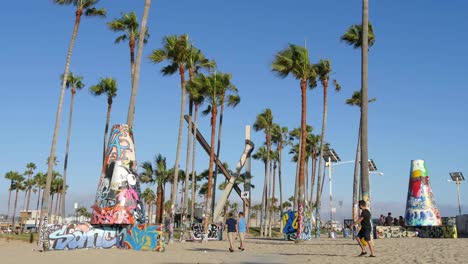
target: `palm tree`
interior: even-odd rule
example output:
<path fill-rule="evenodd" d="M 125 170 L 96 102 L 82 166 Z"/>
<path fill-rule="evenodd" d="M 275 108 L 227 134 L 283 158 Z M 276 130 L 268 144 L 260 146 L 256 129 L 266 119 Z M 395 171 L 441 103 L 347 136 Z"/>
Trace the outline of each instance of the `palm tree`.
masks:
<path fill-rule="evenodd" d="M 211 212 L 210 208 L 212 196 L 213 185 L 212 178 L 213 180 L 214 149 L 218 108 L 223 96 L 237 95 L 237 90 L 231 82 L 231 75 L 218 72 L 208 76 L 198 74 L 190 85 L 191 86 L 199 87 L 193 89 L 201 90 L 206 103 L 208 104 L 211 111 L 211 131 L 210 154 L 207 198 L 205 202 L 205 230 L 207 230 L 208 222 L 211 217 Z"/>
<path fill-rule="evenodd" d="M 154 199 L 155 201 L 156 196 L 153 191 L 149 188 L 146 188 L 142 194 L 142 197 L 144 201 L 148 206 L 148 224 L 151 224 L 152 221 L 151 220 L 152 213 L 151 213 L 153 205 Z"/>
<path fill-rule="evenodd" d="M 322 165 L 323 159 L 324 148 L 325 134 L 327 115 L 328 104 L 327 103 L 328 94 L 328 90 L 330 75 L 332 73 L 331 62 L 330 60 L 325 60 L 321 59 L 319 63 L 316 66 L 316 71 L 319 77 L 321 83 L 323 87 L 324 94 L 323 99 L 323 110 L 322 127 L 320 139 L 320 147 L 319 160 L 318 175 L 317 186 L 321 186 L 322 179 L 321 174 Z M 321 199 L 321 190 L 318 189 L 317 193 L 316 206 L 316 214 L 317 220 L 316 229 L 319 230 L 320 215 Z M 340 91 L 341 87 L 335 79 L 334 82 L 336 91 Z M 317 231 L 316 236 L 318 238 L 320 233 L 321 232 Z"/>
<path fill-rule="evenodd" d="M 72 5 L 76 7 L 75 16 L 75 23 L 67 55 L 59 100 L 52 143 L 49 157 L 55 156 L 57 142 L 61 117 L 63 102 L 66 86 L 66 81 L 68 77 L 72 53 L 82 15 L 89 16 L 97 16 L 104 17 L 107 10 L 94 7 L 98 2 L 98 0 L 53 0 L 54 3 L 60 5 Z M 50 188 L 52 180 L 53 168 L 52 160 L 48 162 L 47 180 L 43 200 L 46 201 L 43 205 L 44 206 L 41 211 L 41 220 L 44 214 L 47 214 L 49 210 L 48 205 L 48 201 L 50 197 Z"/>
<path fill-rule="evenodd" d="M 103 160 L 102 158 L 103 165 L 106 156 L 107 138 L 107 134 L 109 129 L 110 115 L 112 107 L 113 98 L 117 96 L 117 84 L 115 79 L 111 78 L 101 78 L 99 83 L 90 87 L 89 91 L 92 95 L 97 96 L 104 94 L 107 96 L 107 106 L 108 104 L 107 111 L 106 120 L 104 133 L 103 152 Z"/>
<path fill-rule="evenodd" d="M 178 186 L 177 181 L 179 166 L 180 152 L 182 141 L 183 117 L 185 109 L 185 99 L 186 95 L 185 83 L 186 85 L 185 76 L 185 68 L 190 52 L 190 43 L 187 35 L 173 35 L 164 37 L 163 42 L 164 47 L 153 51 L 149 58 L 154 63 L 160 63 L 164 61 L 168 61 L 170 65 L 163 67 L 161 71 L 163 75 L 171 75 L 178 71 L 180 76 L 181 88 L 181 104 L 179 122 L 179 127 L 178 136 L 174 174 L 175 182 L 174 186 L 171 192 L 171 227 L 174 223 L 175 211 L 175 206 L 177 198 L 177 194 Z M 173 228 L 171 228 L 169 242 L 173 243 Z"/>
<path fill-rule="evenodd" d="M 76 212 L 77 216 L 81 218 L 82 217 L 86 217 L 88 215 L 88 211 L 87 211 L 86 207 L 80 207 L 76 209 Z M 81 219 L 80 220 L 81 222 Z"/>
<path fill-rule="evenodd" d="M 270 173 L 268 166 L 270 162 L 271 144 L 271 138 L 273 127 L 273 115 L 271 109 L 268 108 L 258 115 L 257 114 L 256 120 L 253 126 L 255 131 L 260 131 L 260 130 L 264 131 L 265 135 L 266 145 L 266 166 L 265 170 L 264 191 L 264 195 L 268 195 L 268 189 L 269 180 L 268 180 Z M 260 221 L 264 223 L 265 227 L 263 230 L 266 234 L 266 215 L 267 214 L 263 215 L 265 221 Z M 266 211 L 268 207 L 268 201 L 266 196 L 264 202 L 266 203 L 264 210 Z M 261 237 L 263 235 L 261 231 Z"/>
<path fill-rule="evenodd" d="M 77 91 L 82 89 L 86 85 L 82 82 L 83 76 L 74 76 L 73 72 L 70 72 L 66 81 L 66 89 L 71 88 L 71 97 L 70 106 L 69 119 L 67 136 L 66 149 L 64 161 L 63 182 L 63 189 L 65 189 L 68 163 L 69 148 L 70 142 L 71 130 L 72 124 L 73 108 L 75 95 Z M 62 210 L 61 214 L 63 222 L 65 218 L 65 193 L 62 197 L 62 206 L 61 204 Z"/>
<path fill-rule="evenodd" d="M 196 48 L 191 45 L 189 54 L 185 68 L 189 70 L 189 77 L 190 81 L 194 80 L 196 74 L 202 69 L 210 70 L 216 66 L 215 62 L 206 58 L 200 50 Z M 185 171 L 187 172 L 187 176 L 192 176 L 191 180 L 194 181 L 195 177 L 194 170 L 195 162 L 193 161 L 192 168 L 192 173 L 190 173 L 190 153 L 192 145 L 192 117 L 194 101 L 195 100 L 199 101 L 200 99 L 195 97 L 199 96 L 196 90 L 193 95 L 191 90 L 187 89 L 189 96 L 189 122 L 187 134 L 187 141 L 186 162 Z M 186 182 L 185 180 L 184 186 L 186 186 L 184 194 L 184 200 L 182 214 L 182 222 L 186 223 L 185 222 L 186 216 L 188 209 L 188 185 L 189 177 L 186 177 Z M 192 197 L 191 206 L 192 204 L 194 207 L 195 193 L 192 188 Z M 192 206 L 191 215 L 191 223 L 193 223 L 193 215 L 194 209 Z M 196 137 L 194 134 L 193 140 L 194 150 L 196 145 Z M 183 225 L 183 234 L 185 234 L 185 229 L 186 225 Z M 193 156 L 193 160 L 196 159 Z M 195 155 L 195 152 L 192 154 Z"/>
<path fill-rule="evenodd" d="M 26 209 L 25 209 L 27 214 L 29 214 L 29 208 L 30 204 L 31 192 L 33 189 L 35 185 L 35 180 L 31 178 L 28 178 L 23 184 L 23 186 L 25 190 L 25 197 L 27 194 L 27 198 L 24 200 L 28 201 L 26 203 Z M 24 230 L 24 225 L 23 227 L 21 232 L 25 231 Z"/>
<path fill-rule="evenodd" d="M 219 158 L 221 145 L 221 141 L 222 129 L 224 109 L 225 104 L 233 108 L 237 106 L 240 102 L 240 98 L 238 94 L 237 95 L 238 90 L 235 86 L 231 85 L 231 86 L 226 87 L 226 89 L 221 95 L 220 106 L 220 110 L 218 130 L 217 149 L 216 153 L 216 157 Z M 213 186 L 214 188 L 213 191 L 213 197 L 211 207 L 212 212 L 214 212 L 215 203 L 216 195 L 216 189 L 218 170 L 218 166 L 216 163 L 215 166 L 214 182 Z M 229 91 L 233 91 L 237 94 L 225 94 Z"/>
<path fill-rule="evenodd" d="M 270 207 L 269 210 L 270 210 L 268 226 L 269 227 L 268 232 L 268 236 L 271 237 L 272 218 L 274 214 L 274 210 L 275 204 L 271 202 L 277 201 L 276 200 L 275 196 L 276 184 L 276 173 L 277 163 L 279 159 L 279 154 L 277 150 L 271 152 L 271 158 L 273 162 L 273 164 L 272 183 L 270 203 Z"/>
<path fill-rule="evenodd" d="M 13 214 L 12 219 L 12 229 L 15 230 L 15 220 L 17 205 L 18 196 L 19 190 L 23 189 L 22 183 L 23 185 L 24 178 L 22 175 L 17 172 L 9 172 L 12 173 L 11 178 L 12 185 L 11 189 L 16 191 L 15 194 L 15 198 Z"/>
<path fill-rule="evenodd" d="M 132 81 L 132 87 L 131 94 L 127 116 L 127 124 L 129 127 L 133 127 L 134 120 L 135 106 L 136 97 L 138 90 L 138 86 L 140 74 L 140 70 L 142 54 L 143 47 L 145 36 L 147 32 L 147 22 L 149 14 L 150 4 L 151 6 L 151 0 L 145 0 L 145 4 L 144 9 L 138 40 L 137 56 L 135 64 L 135 70 Z"/>
<path fill-rule="evenodd" d="M 276 146 L 276 151 L 278 151 L 278 178 L 280 198 L 280 214 L 282 214 L 283 210 L 283 206 L 282 185 L 282 151 L 285 146 L 289 144 L 288 138 L 288 134 L 289 130 L 287 127 L 280 127 L 280 125 L 276 124 L 275 124 L 272 131 L 272 141 Z"/>
<path fill-rule="evenodd" d="M 358 181 L 359 173 L 360 153 L 360 149 L 361 127 L 361 121 L 360 121 L 357 147 L 355 160 L 355 164 L 353 182 L 353 207 L 352 211 L 353 219 L 357 221 L 358 211 L 357 203 L 358 199 Z M 346 100 L 346 104 L 354 106 L 358 106 L 360 108 L 362 104 L 361 103 L 362 96 L 361 91 L 355 91 L 352 96 L 352 97 Z M 376 101 L 376 98 L 369 99 L 369 103 L 372 102 Z"/>
<path fill-rule="evenodd" d="M 115 44 L 128 40 L 129 44 L 130 51 L 131 73 L 131 79 L 133 83 L 135 68 L 135 59 L 134 61 L 135 46 L 138 40 L 137 36 L 139 35 L 138 30 L 139 26 L 135 12 L 128 13 L 123 13 L 121 18 L 115 19 L 107 24 L 110 29 L 115 32 L 122 32 L 124 33 L 115 39 Z M 146 28 L 144 39 L 144 44 L 146 44 L 149 37 L 148 28 Z"/>
<path fill-rule="evenodd" d="M 15 190 L 14 189 L 14 184 L 13 182 L 16 176 L 16 173 L 13 171 L 8 171 L 4 176 L 5 179 L 10 180 L 10 186 L 8 190 L 9 192 L 8 205 L 7 220 L 9 217 L 10 209 L 11 191 Z"/>
<path fill-rule="evenodd" d="M 267 148 L 264 146 L 260 146 L 257 150 L 252 156 L 253 159 L 263 161 L 264 164 L 265 178 L 262 196 L 261 208 L 260 215 L 260 234 L 262 237 L 265 235 L 266 231 L 264 227 L 266 220 L 266 207 L 267 209 L 266 200 L 267 192 L 266 185 L 268 177 L 268 164 L 269 154 Z"/>
<path fill-rule="evenodd" d="M 43 194 L 43 192 L 46 184 L 46 174 L 39 172 L 34 176 L 35 186 L 37 187 L 38 191 L 37 203 L 36 208 L 36 212 L 39 208 L 39 204 L 41 196 L 41 189 Z M 35 221 L 35 226 L 37 229 L 37 216 L 36 214 Z"/>
<path fill-rule="evenodd" d="M 375 42 L 375 36 L 372 25 L 368 22 L 368 0 L 363 0 L 362 11 L 362 24 L 351 26 L 345 34 L 340 38 L 349 45 L 351 45 L 355 48 L 361 48 L 361 93 L 361 98 L 362 106 L 361 104 L 360 133 L 360 139 L 361 155 L 360 160 L 368 160 L 368 132 L 367 128 L 368 106 L 368 82 L 368 55 L 369 47 L 372 47 Z M 370 188 L 368 162 L 361 162 L 361 191 L 363 199 L 367 202 L 370 207 Z M 353 214 L 356 214 L 355 209 L 353 209 Z"/>
<path fill-rule="evenodd" d="M 32 162 L 31 162 L 26 165 L 27 170 L 24 173 L 25 176 L 27 176 L 27 180 L 30 180 L 33 174 L 34 174 L 34 170 L 37 168 L 35 164 Z M 25 208 L 26 199 L 27 201 L 30 197 L 30 190 L 32 189 L 32 187 L 30 188 L 25 188 L 25 193 L 23 201 L 23 211 Z M 27 199 L 28 194 L 29 196 Z"/>
<path fill-rule="evenodd" d="M 277 53 L 272 64 L 272 70 L 277 72 L 280 77 L 284 78 L 291 74 L 296 78 L 300 80 L 301 96 L 302 97 L 301 104 L 301 138 L 306 139 L 306 92 L 307 86 L 313 89 L 316 85 L 316 81 L 317 73 L 314 65 L 310 63 L 309 54 L 307 48 L 291 44 L 290 43 L 289 47 Z M 298 233 L 299 241 L 301 240 L 301 236 L 303 224 L 303 206 L 305 198 L 304 181 L 304 169 L 306 144 L 301 144 L 299 165 L 298 184 L 298 206 L 299 210 Z"/>

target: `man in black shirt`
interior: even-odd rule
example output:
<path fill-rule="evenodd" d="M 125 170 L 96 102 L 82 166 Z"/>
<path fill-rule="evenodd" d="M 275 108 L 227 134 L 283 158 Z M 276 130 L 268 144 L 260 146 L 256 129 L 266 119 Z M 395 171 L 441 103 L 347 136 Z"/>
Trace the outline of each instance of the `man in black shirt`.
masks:
<path fill-rule="evenodd" d="M 361 254 L 358 256 L 363 256 L 367 255 L 367 251 L 366 253 L 362 240 L 363 239 L 364 239 L 366 243 L 367 243 L 371 253 L 370 257 L 375 257 L 374 247 L 373 242 L 371 238 L 372 227 L 371 224 L 371 214 L 367 207 L 366 202 L 362 200 L 360 200 L 358 204 L 360 209 L 362 210 L 361 215 L 358 220 L 354 223 L 354 225 L 361 224 L 361 228 L 358 234 L 357 239 L 358 243 L 361 248 Z"/>
<path fill-rule="evenodd" d="M 237 221 L 233 218 L 233 214 L 231 211 L 228 215 L 229 217 L 226 221 L 228 238 L 230 245 L 229 251 L 232 252 L 234 252 L 233 247 L 233 241 L 235 238 L 235 234 L 238 233 Z"/>

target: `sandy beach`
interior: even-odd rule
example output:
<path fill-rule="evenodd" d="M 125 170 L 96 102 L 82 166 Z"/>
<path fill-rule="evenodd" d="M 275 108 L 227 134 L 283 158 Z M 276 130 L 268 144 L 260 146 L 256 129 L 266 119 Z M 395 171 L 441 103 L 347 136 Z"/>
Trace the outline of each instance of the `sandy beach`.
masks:
<path fill-rule="evenodd" d="M 247 240 L 247 250 L 243 252 L 237 251 L 232 253 L 228 252 L 228 241 L 211 241 L 205 244 L 198 242 L 187 242 L 183 243 L 177 242 L 166 246 L 166 251 L 162 253 L 154 252 L 136 251 L 120 249 L 87 249 L 60 251 L 51 251 L 43 253 L 34 250 L 35 244 L 12 240 L 8 241 L 4 239 L 0 239 L 0 249 L 1 263 L 9 264 L 20 263 L 50 264 L 57 263 L 78 264 L 95 263 L 189 263 L 324 263 L 464 263 L 468 258 L 468 239 L 432 239 L 410 238 L 384 239 L 375 240 L 378 258 L 356 257 L 360 252 L 357 245 L 350 239 L 341 238 L 333 239 L 324 238 L 308 241 L 298 246 L 291 241 L 258 239 L 252 238 Z"/>

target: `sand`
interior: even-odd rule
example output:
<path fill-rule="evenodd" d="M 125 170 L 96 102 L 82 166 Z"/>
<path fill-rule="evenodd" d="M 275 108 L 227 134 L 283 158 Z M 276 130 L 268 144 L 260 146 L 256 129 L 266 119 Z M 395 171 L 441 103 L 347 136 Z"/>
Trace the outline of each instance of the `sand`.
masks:
<path fill-rule="evenodd" d="M 331 263 L 393 263 L 468 263 L 468 239 L 432 239 L 410 238 L 381 239 L 375 240 L 377 258 L 356 257 L 360 252 L 359 248 L 351 239 L 339 238 L 335 239 L 323 238 L 319 240 L 313 240 L 297 245 L 290 241 L 259 239 L 247 239 L 247 250 L 243 252 L 236 251 L 232 253 L 228 252 L 228 241 L 211 241 L 205 244 L 198 242 L 175 242 L 167 246 L 165 253 L 136 251 L 120 249 L 87 249 L 43 252 L 33 251 L 36 245 L 20 241 L 0 239 L 0 263 L 5 264 L 23 263 L 46 264 L 52 264 L 56 263 L 65 264 L 123 263 L 130 264 L 173 263 L 318 263 L 322 264 Z"/>

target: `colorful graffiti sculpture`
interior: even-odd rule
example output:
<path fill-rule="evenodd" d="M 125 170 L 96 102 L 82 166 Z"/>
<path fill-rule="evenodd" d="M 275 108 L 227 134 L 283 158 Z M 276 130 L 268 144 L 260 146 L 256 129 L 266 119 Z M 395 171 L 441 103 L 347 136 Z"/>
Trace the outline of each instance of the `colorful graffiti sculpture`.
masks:
<path fill-rule="evenodd" d="M 157 251 L 161 252 L 165 250 L 165 243 L 162 226 L 143 224 L 145 225 L 135 225 L 127 229 L 123 244 L 124 248 L 128 249 L 150 251 Z"/>
<path fill-rule="evenodd" d="M 145 218 L 143 204 L 140 198 L 140 185 L 138 177 L 137 166 L 135 155 L 135 149 L 132 130 L 127 125 L 113 125 L 105 154 L 105 160 L 103 166 L 96 196 L 96 201 L 93 207 L 93 214 L 91 224 L 102 224 L 106 225 L 125 224 L 144 224 Z"/>
<path fill-rule="evenodd" d="M 298 212 L 296 211 L 289 211 L 283 213 L 282 222 L 283 227 L 283 231 L 286 240 L 296 240 L 297 238 L 298 216 Z M 310 240 L 312 236 L 311 235 L 311 219 L 310 215 L 306 213 L 304 216 L 303 221 L 303 229 L 301 234 L 302 240 Z"/>
<path fill-rule="evenodd" d="M 441 217 L 435 201 L 429 180 L 427 169 L 424 160 L 413 160 L 411 163 L 411 168 L 407 201 L 405 217 L 406 226 L 438 226 L 442 225 Z"/>
<path fill-rule="evenodd" d="M 381 239 L 384 238 L 404 238 L 409 237 L 432 238 L 457 238 L 457 233 L 456 226 L 448 226 L 434 226 L 412 227 L 388 226 L 377 226 L 377 238 Z"/>

